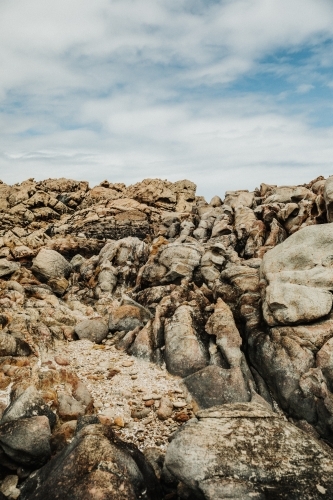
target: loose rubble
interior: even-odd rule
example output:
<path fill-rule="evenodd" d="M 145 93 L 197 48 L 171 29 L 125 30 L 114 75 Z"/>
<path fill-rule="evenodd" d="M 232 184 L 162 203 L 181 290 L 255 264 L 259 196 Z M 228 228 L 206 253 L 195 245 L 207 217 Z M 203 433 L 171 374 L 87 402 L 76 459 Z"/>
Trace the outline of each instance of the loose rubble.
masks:
<path fill-rule="evenodd" d="M 105 181 L 91 189 L 86 181 L 52 178 L 37 183 L 33 178 L 11 187 L 0 181 L 0 498 L 30 500 L 55 499 L 190 499 L 211 500 L 288 499 L 305 500 L 333 498 L 333 214 L 333 177 L 319 177 L 303 186 L 272 186 L 264 184 L 254 191 L 219 192 L 210 202 L 196 195 L 196 185 L 186 179 L 174 183 L 150 178 L 131 186 Z"/>

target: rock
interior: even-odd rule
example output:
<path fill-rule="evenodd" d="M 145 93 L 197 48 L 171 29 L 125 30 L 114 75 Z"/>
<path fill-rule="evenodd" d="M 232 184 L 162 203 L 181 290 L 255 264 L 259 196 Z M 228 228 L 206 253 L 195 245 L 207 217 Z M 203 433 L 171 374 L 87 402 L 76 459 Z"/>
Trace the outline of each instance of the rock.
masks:
<path fill-rule="evenodd" d="M 31 270 L 41 281 L 47 282 L 52 279 L 67 278 L 71 272 L 72 268 L 69 262 L 60 254 L 54 250 L 42 248 L 34 260 Z"/>
<path fill-rule="evenodd" d="M 31 353 L 31 349 L 28 344 L 24 340 L 14 337 L 14 336 L 4 332 L 0 332 L 0 356 L 29 356 Z"/>
<path fill-rule="evenodd" d="M 58 452 L 65 448 L 71 441 L 74 436 L 76 430 L 77 424 L 77 420 L 72 420 L 62 424 L 53 434 L 50 443 L 52 453 Z"/>
<path fill-rule="evenodd" d="M 314 287 L 285 283 L 281 283 L 276 280 L 266 288 L 265 301 L 263 311 L 265 320 L 270 327 L 279 324 L 285 325 L 303 323 L 308 323 L 328 315 L 332 308 L 333 297 L 329 291 L 319 289 Z"/>
<path fill-rule="evenodd" d="M 161 420 L 165 420 L 169 418 L 172 414 L 173 410 L 173 405 L 171 401 L 168 397 L 164 396 L 165 397 L 162 397 L 160 401 L 160 405 L 156 413 L 158 418 Z"/>
<path fill-rule="evenodd" d="M 71 396 L 63 392 L 59 392 L 58 395 L 59 404 L 58 413 L 60 418 L 65 421 L 76 419 L 80 416 L 85 414 L 85 409 L 82 404 Z"/>
<path fill-rule="evenodd" d="M 190 393 L 195 411 L 223 404 L 241 402 L 247 402 L 251 399 L 241 369 L 237 367 L 229 369 L 224 369 L 215 365 L 211 365 L 183 379 L 183 383 L 186 390 Z"/>
<path fill-rule="evenodd" d="M 143 314 L 141 309 L 135 306 L 131 305 L 122 305 L 111 312 L 109 320 L 109 329 L 111 332 L 120 331 L 124 331 L 128 332 L 138 327 L 143 327 L 146 321 Z"/>
<path fill-rule="evenodd" d="M 194 269 L 199 265 L 201 258 L 201 252 L 199 247 L 195 245 L 186 243 L 182 244 L 172 243 L 163 247 L 159 256 L 159 265 L 167 269 L 167 272 L 163 278 L 162 282 L 171 282 L 178 278 L 186 277 L 191 278 Z"/>
<path fill-rule="evenodd" d="M 280 323 L 284 324 L 288 323 L 307 322 L 320 318 L 328 314 L 332 306 L 332 296 L 330 292 L 332 286 L 330 262 L 332 261 L 331 254 L 331 247 L 333 240 L 333 224 L 310 226 L 302 229 L 290 237 L 278 246 L 266 253 L 261 266 L 261 274 L 267 283 L 264 306 L 264 315 L 269 324 Z"/>
<path fill-rule="evenodd" d="M 333 222 L 333 176 L 330 176 L 326 181 L 324 185 L 324 198 L 326 206 L 327 214 L 327 218 L 328 222 Z"/>
<path fill-rule="evenodd" d="M 93 319 L 88 319 L 81 322 L 76 325 L 74 330 L 79 339 L 87 339 L 98 344 L 102 342 L 106 337 L 108 333 L 108 328 L 104 321 L 100 319 L 96 318 L 91 318 Z"/>
<path fill-rule="evenodd" d="M 161 500 L 161 494 L 160 487 L 152 468 L 145 459 L 142 453 L 133 445 L 125 443 L 115 436 L 110 427 L 99 425 L 88 425 L 78 432 L 72 442 L 48 464 L 30 476 L 21 489 L 22 500 L 58 500 L 87 500 L 92 498 L 116 498 L 120 500 L 132 500 L 139 499 L 144 493 L 147 500 Z"/>
<path fill-rule="evenodd" d="M 12 261 L 10 261 L 4 258 L 3 258 L 1 259 L 0 260 L 0 278 L 4 276 L 7 276 L 12 274 L 17 271 L 20 267 L 21 266 L 17 263 Z"/>
<path fill-rule="evenodd" d="M 12 401 L 10 405 L 5 410 L 1 420 L 1 424 L 22 418 L 27 418 L 35 416 L 40 416 L 44 415 L 48 418 L 50 427 L 53 428 L 56 422 L 56 416 L 42 398 L 38 391 L 34 386 L 29 386 L 22 394 Z"/>
<path fill-rule="evenodd" d="M 37 416 L 29 418 L 24 418 L 0 424 L 0 447 L 8 458 L 12 460 L 16 463 L 28 467 L 39 467 L 45 463 L 50 457 L 51 453 L 49 441 L 51 436 L 48 417 L 44 416 Z"/>
<path fill-rule="evenodd" d="M 331 449 L 309 435 L 304 433 L 272 412 L 259 405 L 242 403 L 215 407 L 198 413 L 197 418 L 181 428 L 176 434 L 168 448 L 165 458 L 165 469 L 178 480 L 185 484 L 192 495 L 207 500 L 228 498 L 237 500 L 255 498 L 274 498 L 279 499 L 292 498 L 296 500 L 311 500 L 321 498 L 320 494 L 328 493 L 333 487 L 332 475 L 333 465 L 333 454 Z M 274 467 L 267 466 L 274 463 Z"/>
<path fill-rule="evenodd" d="M 176 310 L 172 318 L 165 321 L 164 333 L 165 343 L 165 359 L 167 368 L 170 373 L 183 377 L 185 377 L 205 367 L 208 363 L 208 354 L 203 344 L 198 337 L 195 328 L 193 317 L 193 309 L 189 306 L 183 305 Z"/>
<path fill-rule="evenodd" d="M 240 348 L 242 344 L 242 340 L 234 321 L 233 315 L 228 305 L 219 297 L 215 307 L 215 311 L 208 321 L 205 328 L 208 333 L 216 336 L 216 343 L 222 352 L 230 367 L 235 367 L 240 366 L 242 355 Z"/>
<path fill-rule="evenodd" d="M 8 475 L 2 482 L 0 487 L 0 491 L 3 495 L 3 498 L 8 498 L 11 500 L 15 500 L 19 497 L 20 493 L 20 491 L 17 487 L 18 480 L 19 480 L 18 476 L 14 475 Z M 1 500 L 1 496 L 0 499 Z"/>

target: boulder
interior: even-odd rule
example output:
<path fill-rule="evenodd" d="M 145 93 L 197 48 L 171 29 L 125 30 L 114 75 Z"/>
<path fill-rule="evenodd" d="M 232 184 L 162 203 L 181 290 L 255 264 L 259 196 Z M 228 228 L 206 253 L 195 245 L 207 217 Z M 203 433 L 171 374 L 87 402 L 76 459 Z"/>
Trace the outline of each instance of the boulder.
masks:
<path fill-rule="evenodd" d="M 12 401 L 10 405 L 5 410 L 1 420 L 1 424 L 22 418 L 27 418 L 39 415 L 39 416 L 44 415 L 48 418 L 50 426 L 52 429 L 56 422 L 56 416 L 47 404 L 46 404 L 37 390 L 34 386 L 30 386 L 18 397 Z"/>
<path fill-rule="evenodd" d="M 56 250 L 42 248 L 34 260 L 31 269 L 35 276 L 42 281 L 46 282 L 52 279 L 63 278 L 67 278 L 71 272 L 72 268 L 69 262 L 60 254 Z"/>
<path fill-rule="evenodd" d="M 93 319 L 88 319 L 81 322 L 76 325 L 74 330 L 80 340 L 87 339 L 98 344 L 102 342 L 106 337 L 108 333 L 108 327 L 102 319 L 96 318 L 91 318 Z"/>
<path fill-rule="evenodd" d="M 134 305 L 126 305 L 126 304 L 114 309 L 110 314 L 109 321 L 109 330 L 112 332 L 121 331 L 125 331 L 127 332 L 133 330 L 138 327 L 143 327 L 148 320 L 142 309 Z"/>
<path fill-rule="evenodd" d="M 207 349 L 202 342 L 197 334 L 193 318 L 194 314 L 193 309 L 187 305 L 183 305 L 178 307 L 173 316 L 165 321 L 164 333 L 165 345 L 165 359 L 167 368 L 170 373 L 183 377 L 185 377 L 205 367 L 209 361 Z"/>
<path fill-rule="evenodd" d="M 204 409 L 217 405 L 240 402 L 248 402 L 251 398 L 250 392 L 247 388 L 242 371 L 239 367 L 229 369 L 225 369 L 215 365 L 211 365 L 183 379 L 183 384 L 185 391 L 189 393 L 195 410 Z"/>
<path fill-rule="evenodd" d="M 28 468 L 33 467 L 39 467 L 45 463 L 50 457 L 51 453 L 49 440 L 51 436 L 49 421 L 46 416 L 36 416 L 29 418 L 24 418 L 0 424 L 0 448 L 7 457 L 16 463 Z"/>
<path fill-rule="evenodd" d="M 115 436 L 110 427 L 99 425 L 87 425 L 77 433 L 71 443 L 50 462 L 38 471 L 32 474 L 21 488 L 21 500 L 85 500 L 97 499 L 138 500 L 143 497 L 149 500 L 161 500 L 162 497 L 159 484 L 152 468 L 143 455 L 134 445 L 125 443 Z"/>
<path fill-rule="evenodd" d="M 20 264 L 16 263 L 17 262 L 10 261 L 5 258 L 1 258 L 0 261 L 0 278 L 4 276 L 7 276 L 12 274 L 18 270 L 20 268 Z"/>
<path fill-rule="evenodd" d="M 262 500 L 270 499 L 317 500 L 321 498 L 329 498 L 333 487 L 333 451 L 310 435 L 303 432 L 276 414 L 261 405 L 250 403 L 220 405 L 197 413 L 197 418 L 182 426 L 173 439 L 167 450 L 164 467 L 166 471 L 186 486 L 187 494 L 205 500 L 229 499 L 240 500 L 248 500 L 255 498 Z"/>
<path fill-rule="evenodd" d="M 208 333 L 216 337 L 216 343 L 222 352 L 230 367 L 240 366 L 242 355 L 240 348 L 242 344 L 242 340 L 234 321 L 233 315 L 228 305 L 219 297 L 216 304 L 214 313 L 210 317 L 205 328 Z"/>
<path fill-rule="evenodd" d="M 333 262 L 332 244 L 333 240 L 333 224 L 304 227 L 282 243 L 265 254 L 261 267 L 261 276 L 267 285 L 264 300 L 263 309 L 265 318 L 269 325 L 280 324 L 307 323 L 325 316 L 329 313 L 332 307 L 333 271 L 331 267 Z"/>

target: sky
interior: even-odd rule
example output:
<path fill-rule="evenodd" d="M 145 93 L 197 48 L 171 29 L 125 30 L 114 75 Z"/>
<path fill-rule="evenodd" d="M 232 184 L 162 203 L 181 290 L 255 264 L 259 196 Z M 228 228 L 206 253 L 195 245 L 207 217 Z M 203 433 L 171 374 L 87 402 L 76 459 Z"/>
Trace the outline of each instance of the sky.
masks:
<path fill-rule="evenodd" d="M 88 180 L 92 187 L 104 180 L 129 184 L 148 178 L 160 178 L 172 181 L 187 178 L 198 184 L 197 193 L 208 198 L 235 189 L 254 189 L 262 182 L 281 185 L 306 183 L 319 175 L 333 175 L 333 0 L 56 0 L 0 0 L 0 180 L 12 184 L 33 177 L 37 180 L 59 177 Z"/>

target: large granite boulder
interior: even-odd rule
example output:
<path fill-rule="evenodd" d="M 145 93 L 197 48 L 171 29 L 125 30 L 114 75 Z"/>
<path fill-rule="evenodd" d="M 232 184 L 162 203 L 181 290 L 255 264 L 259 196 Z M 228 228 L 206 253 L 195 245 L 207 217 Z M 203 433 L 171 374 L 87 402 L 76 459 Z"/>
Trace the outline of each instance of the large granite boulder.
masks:
<path fill-rule="evenodd" d="M 165 461 L 165 472 L 171 474 L 184 485 L 178 489 L 186 494 L 180 498 L 193 498 L 205 500 L 230 499 L 239 500 L 250 500 L 254 498 L 260 500 L 318 500 L 322 498 L 330 498 L 333 490 L 333 450 L 297 428 L 278 415 L 257 404 L 249 403 L 223 405 L 198 412 L 196 418 L 189 422 L 177 432 L 167 450 Z"/>
<path fill-rule="evenodd" d="M 264 295 L 264 302 L 263 311 L 266 322 L 271 326 L 282 324 L 307 323 L 325 316 L 329 313 L 332 307 L 333 275 L 333 223 L 323 225 L 315 225 L 304 228 L 294 234 L 282 243 L 265 254 L 261 268 L 261 275 L 267 286 Z"/>

